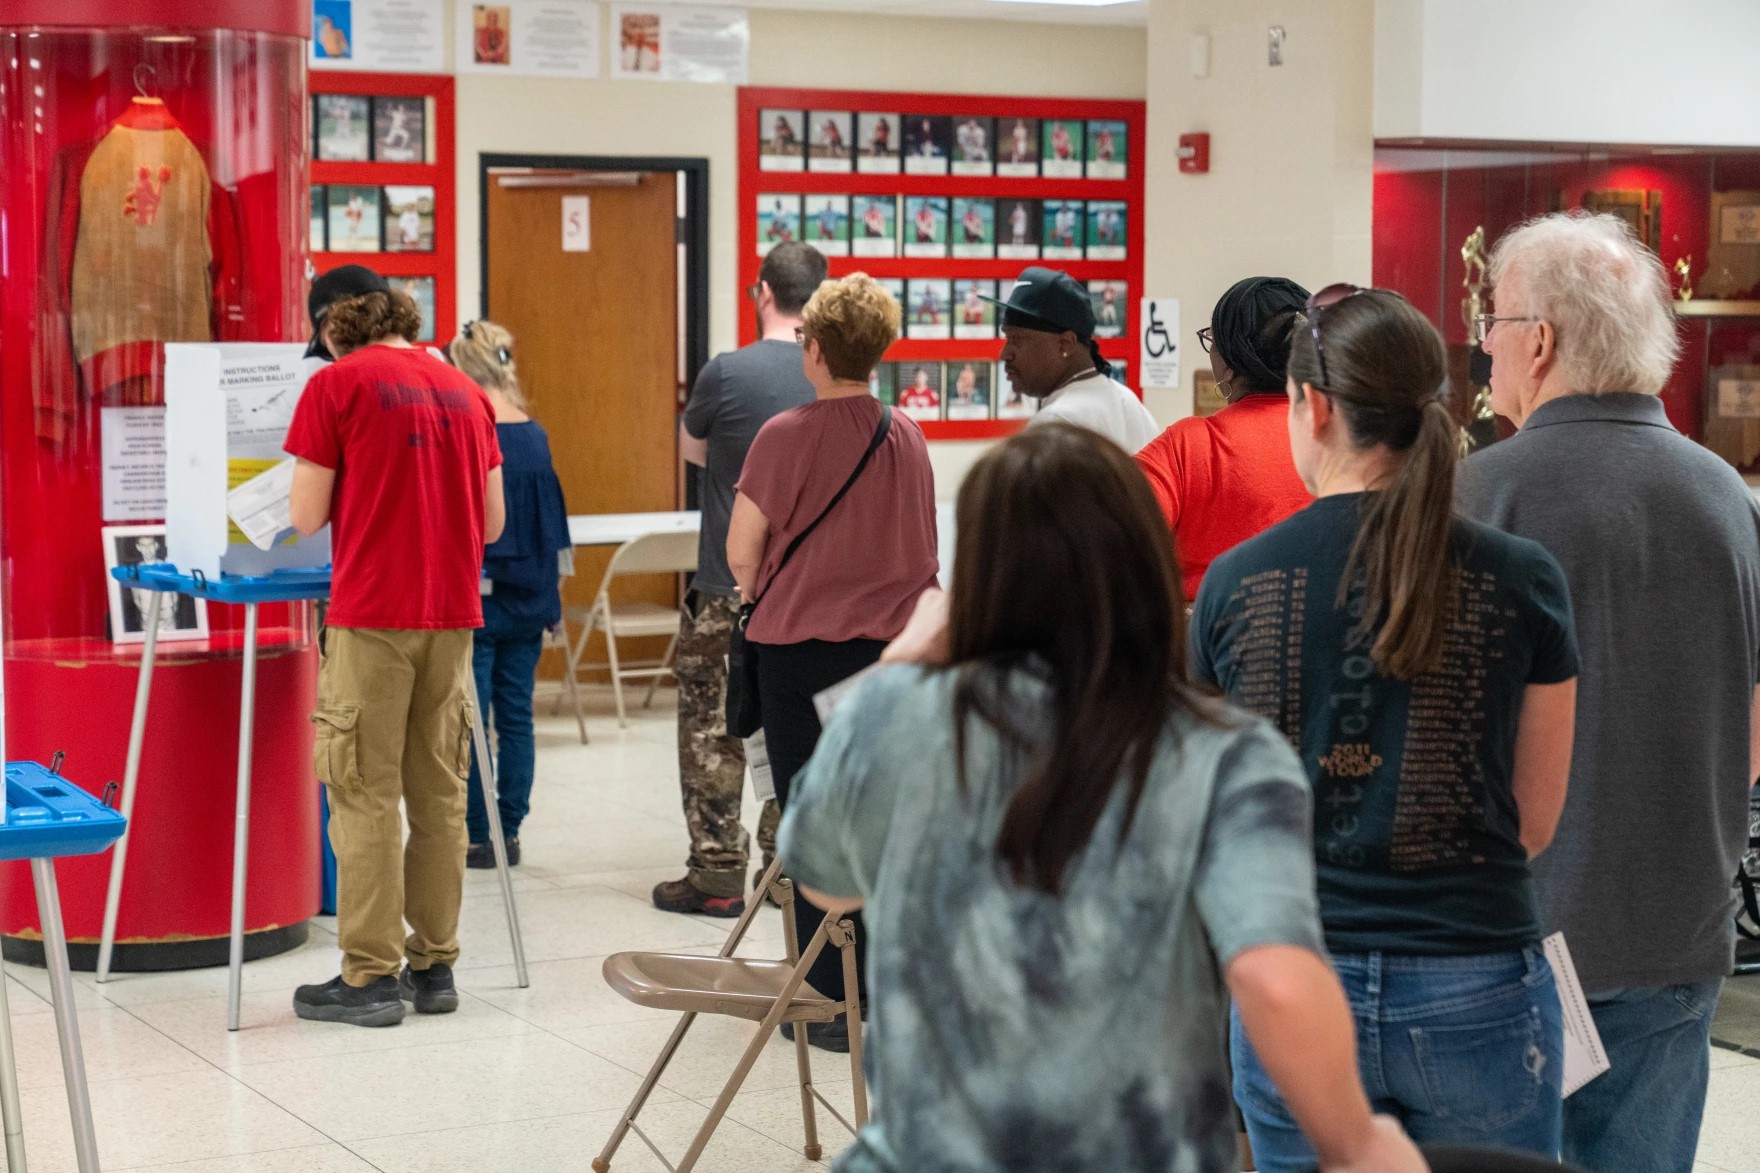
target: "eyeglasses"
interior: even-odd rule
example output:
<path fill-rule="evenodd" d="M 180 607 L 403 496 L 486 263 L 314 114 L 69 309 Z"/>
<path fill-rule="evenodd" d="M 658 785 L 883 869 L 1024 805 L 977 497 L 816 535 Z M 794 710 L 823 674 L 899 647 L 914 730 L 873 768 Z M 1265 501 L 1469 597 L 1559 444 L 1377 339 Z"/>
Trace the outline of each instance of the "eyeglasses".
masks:
<path fill-rule="evenodd" d="M 1543 319 L 1533 316 L 1497 316 L 1491 313 L 1482 313 L 1472 318 L 1471 322 L 1475 332 L 1474 338 L 1481 343 L 1486 340 L 1495 324 L 1502 322 L 1535 322 Z"/>
<path fill-rule="evenodd" d="M 1214 335 L 1211 327 L 1207 326 L 1195 332 L 1202 349 L 1207 355 L 1212 352 L 1214 344 Z"/>
<path fill-rule="evenodd" d="M 804 327 L 797 327 L 793 330 L 796 344 L 804 346 L 807 340 L 807 335 Z"/>

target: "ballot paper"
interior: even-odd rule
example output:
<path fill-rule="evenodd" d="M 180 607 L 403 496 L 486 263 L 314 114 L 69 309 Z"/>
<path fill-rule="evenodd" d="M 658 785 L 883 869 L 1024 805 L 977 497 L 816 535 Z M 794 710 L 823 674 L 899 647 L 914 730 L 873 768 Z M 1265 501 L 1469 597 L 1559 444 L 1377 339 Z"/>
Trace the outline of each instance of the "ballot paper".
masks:
<path fill-rule="evenodd" d="M 264 472 L 230 490 L 227 495 L 227 511 L 231 519 L 255 547 L 265 551 L 272 548 L 277 538 L 292 526 L 290 500 L 295 460 L 289 457 Z"/>
<path fill-rule="evenodd" d="M 1564 1058 L 1562 1093 L 1567 1097 L 1609 1069 L 1611 1064 L 1605 1052 L 1562 933 L 1555 933 L 1541 942 L 1554 974 L 1556 987 L 1563 1015 L 1564 1035 Z"/>
<path fill-rule="evenodd" d="M 870 675 L 879 670 L 882 665 L 875 663 L 814 696 L 814 706 L 821 725 L 828 724 L 839 703 L 849 695 Z"/>

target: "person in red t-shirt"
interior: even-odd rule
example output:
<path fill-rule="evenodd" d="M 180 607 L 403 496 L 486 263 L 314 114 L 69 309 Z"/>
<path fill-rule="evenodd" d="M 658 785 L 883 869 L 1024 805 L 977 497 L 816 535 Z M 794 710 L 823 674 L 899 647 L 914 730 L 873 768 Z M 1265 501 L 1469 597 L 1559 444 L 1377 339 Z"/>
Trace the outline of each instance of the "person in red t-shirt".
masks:
<path fill-rule="evenodd" d="M 465 375 L 411 344 L 422 328 L 420 314 L 407 295 L 390 291 L 379 278 L 376 287 L 321 308 L 313 317 L 336 362 L 313 375 L 302 394 L 284 448 L 297 459 L 291 502 L 293 525 L 304 535 L 332 525 L 333 579 L 318 694 L 315 766 L 331 800 L 330 835 L 338 863 L 338 939 L 344 955 L 340 977 L 296 990 L 293 1009 L 302 1018 L 380 1027 L 401 1021 L 405 998 L 421 1013 L 446 1013 L 458 1005 L 453 978 L 466 849 L 466 781 L 471 763 L 473 717 L 467 693 L 474 630 L 483 624 L 479 585 L 485 545 L 499 536 L 506 518 L 494 411 L 486 394 Z M 406 847 L 399 812 L 401 798 L 410 825 Z"/>
<path fill-rule="evenodd" d="M 1287 359 L 1292 329 L 1306 322 L 1302 315 L 1308 292 L 1285 278 L 1257 277 L 1237 282 L 1215 305 L 1210 326 L 1197 334 L 1210 357 L 1213 374 L 1230 404 L 1212 416 L 1181 419 L 1138 452 L 1136 456 L 1172 528 L 1187 604 L 1194 599 L 1206 569 L 1217 556 L 1304 508 L 1312 498 L 1295 471 L 1287 430 Z"/>

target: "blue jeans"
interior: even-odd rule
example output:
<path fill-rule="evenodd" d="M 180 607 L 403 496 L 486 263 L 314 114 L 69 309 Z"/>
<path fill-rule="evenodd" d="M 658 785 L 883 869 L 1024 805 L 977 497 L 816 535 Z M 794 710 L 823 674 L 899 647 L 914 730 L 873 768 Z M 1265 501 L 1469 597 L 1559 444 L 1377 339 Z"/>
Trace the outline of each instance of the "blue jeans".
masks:
<path fill-rule="evenodd" d="M 528 810 L 535 769 L 535 748 L 532 698 L 545 630 L 544 625 L 512 616 L 490 595 L 483 598 L 484 626 L 476 631 L 473 649 L 473 670 L 479 703 L 491 712 L 497 739 L 498 808 L 505 837 L 516 837 Z M 489 842 L 489 828 L 478 764 L 473 752 L 467 811 L 468 838 L 475 845 Z"/>
<path fill-rule="evenodd" d="M 1337 955 L 1332 959 L 1355 1017 L 1360 1075 L 1374 1111 L 1396 1117 L 1418 1143 L 1489 1145 L 1556 1157 L 1561 1139 L 1562 1017 L 1551 969 L 1538 945 L 1516 952 L 1459 957 L 1419 957 L 1374 953 Z M 1236 1095 L 1261 1173 L 1308 1173 L 1319 1161 L 1247 1040 L 1237 1013 L 1231 1014 L 1231 1045 Z"/>
<path fill-rule="evenodd" d="M 1708 1083 L 1710 1027 L 1723 980 L 1659 987 L 1632 987 L 1589 996 L 1590 1009 L 1612 1068 L 1584 1086 L 1565 1103 L 1563 1158 L 1599 1173 L 1690 1173 L 1693 1167 Z"/>

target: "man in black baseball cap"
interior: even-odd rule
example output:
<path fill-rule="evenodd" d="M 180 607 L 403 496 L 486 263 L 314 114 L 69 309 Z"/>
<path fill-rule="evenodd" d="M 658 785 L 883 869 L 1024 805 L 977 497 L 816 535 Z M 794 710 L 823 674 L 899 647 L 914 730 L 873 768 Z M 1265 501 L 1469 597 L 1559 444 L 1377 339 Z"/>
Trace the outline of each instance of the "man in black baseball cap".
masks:
<path fill-rule="evenodd" d="M 308 312 L 313 336 L 304 357 L 333 362 L 334 358 L 323 339 L 323 324 L 331 306 L 340 301 L 373 293 L 390 293 L 390 286 L 382 276 L 365 266 L 349 264 L 327 272 L 314 280 L 308 299 Z"/>
<path fill-rule="evenodd" d="M 1087 289 L 1066 273 L 1034 265 L 1023 271 L 1004 300 L 986 298 L 1001 307 L 1001 331 L 1005 339 L 1000 358 L 1010 385 L 1024 395 L 1044 401 L 1032 424 L 1061 419 L 1100 432 L 1133 454 L 1157 435 L 1156 423 L 1132 391 L 1110 378 L 1111 369 L 1094 338 L 1096 319 Z"/>

